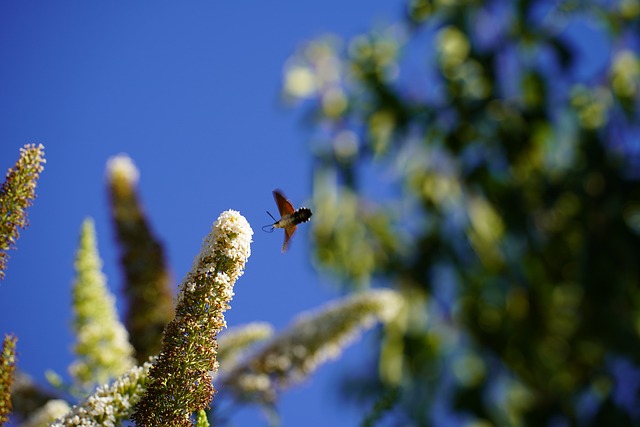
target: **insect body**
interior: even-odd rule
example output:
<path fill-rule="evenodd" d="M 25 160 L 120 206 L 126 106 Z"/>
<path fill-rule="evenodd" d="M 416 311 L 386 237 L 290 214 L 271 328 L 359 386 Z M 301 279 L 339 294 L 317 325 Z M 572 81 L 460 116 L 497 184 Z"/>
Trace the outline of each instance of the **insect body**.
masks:
<path fill-rule="evenodd" d="M 298 224 L 309 221 L 309 220 L 312 215 L 310 208 L 302 207 L 296 210 L 290 202 L 286 198 L 281 191 L 276 189 L 273 192 L 274 199 L 278 207 L 281 218 L 277 220 L 267 211 L 268 214 L 274 219 L 274 223 L 263 227 L 264 231 L 272 232 L 274 228 L 283 228 L 285 234 L 282 248 L 282 252 L 286 251 L 290 240 L 297 228 Z"/>

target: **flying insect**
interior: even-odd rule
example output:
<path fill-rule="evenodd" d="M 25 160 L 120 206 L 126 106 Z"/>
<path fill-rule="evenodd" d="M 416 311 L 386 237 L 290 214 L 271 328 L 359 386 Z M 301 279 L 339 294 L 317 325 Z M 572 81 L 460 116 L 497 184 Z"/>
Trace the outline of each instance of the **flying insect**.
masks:
<path fill-rule="evenodd" d="M 273 196 L 278 208 L 281 217 L 278 221 L 271 213 L 267 211 L 268 215 L 276 222 L 262 227 L 263 231 L 272 233 L 275 228 L 280 228 L 284 229 L 284 242 L 282 248 L 282 252 L 286 252 L 290 240 L 297 228 L 297 225 L 309 221 L 312 215 L 310 208 L 302 207 L 295 209 L 289 200 L 284 195 L 281 190 L 277 189 L 273 191 Z"/>

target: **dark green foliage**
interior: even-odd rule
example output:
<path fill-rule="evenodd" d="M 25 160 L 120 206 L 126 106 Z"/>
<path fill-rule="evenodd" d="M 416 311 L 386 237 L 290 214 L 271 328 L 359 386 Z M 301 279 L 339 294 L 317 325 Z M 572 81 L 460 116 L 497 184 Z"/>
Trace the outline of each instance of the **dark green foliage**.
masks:
<path fill-rule="evenodd" d="M 349 286 L 366 286 L 373 277 L 416 296 L 414 309 L 400 329 L 402 338 L 391 343 L 384 333 L 380 363 L 383 371 L 391 362 L 402 365 L 401 372 L 384 379 L 390 388 L 400 386 L 400 410 L 417 425 L 431 424 L 434 398 L 446 396 L 448 411 L 499 425 L 546 425 L 555 420 L 566 420 L 571 425 L 596 425 L 598 420 L 615 420 L 615 426 L 640 421 L 615 396 L 617 381 L 610 368 L 618 359 L 640 364 L 640 184 L 632 132 L 637 134 L 640 99 L 638 46 L 628 41 L 638 34 L 640 11 L 626 3 L 513 1 L 411 1 L 405 20 L 391 34 L 378 31 L 353 40 L 344 54 L 331 44 L 315 42 L 297 58 L 316 72 L 329 56 L 339 63 L 343 78 L 316 86 L 311 125 L 319 130 L 314 136 L 316 217 L 314 232 L 317 262 Z M 611 52 L 601 53 L 607 65 L 585 76 L 583 59 L 568 26 L 601 23 L 587 37 L 611 39 Z M 587 421 L 579 406 L 587 397 L 596 403 Z M 327 92 L 342 92 L 340 108 L 327 102 Z M 640 408 L 640 393 L 630 397 Z M 407 36 L 403 43 L 396 35 L 399 31 Z"/>

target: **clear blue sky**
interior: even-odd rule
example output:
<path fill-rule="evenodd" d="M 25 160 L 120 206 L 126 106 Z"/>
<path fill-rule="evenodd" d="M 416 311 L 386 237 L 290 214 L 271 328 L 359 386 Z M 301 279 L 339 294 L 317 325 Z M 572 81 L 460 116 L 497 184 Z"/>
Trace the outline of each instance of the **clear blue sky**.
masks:
<path fill-rule="evenodd" d="M 288 1 L 260 1 L 120 2 L 40 1 L 0 1 L 0 170 L 4 173 L 17 159 L 19 148 L 28 142 L 45 144 L 47 163 L 37 187 L 38 198 L 29 212 L 31 227 L 23 232 L 16 251 L 11 251 L 6 280 L 0 284 L 0 333 L 13 332 L 18 336 L 19 367 L 42 382 L 47 368 L 66 375 L 71 358 L 70 289 L 73 278 L 73 262 L 81 221 L 89 215 L 96 220 L 99 247 L 110 288 L 119 296 L 122 282 L 112 228 L 107 213 L 104 179 L 106 159 L 123 151 L 131 156 L 141 172 L 140 191 L 154 229 L 165 243 L 176 282 L 184 276 L 212 223 L 221 211 L 234 208 L 246 216 L 256 233 L 245 275 L 240 279 L 227 320 L 230 326 L 252 321 L 270 321 L 280 330 L 300 311 L 311 309 L 339 295 L 312 267 L 306 226 L 301 227 L 288 254 L 281 254 L 282 235 L 263 233 L 259 228 L 270 221 L 264 210 L 276 211 L 270 190 L 280 186 L 296 206 L 309 201 L 311 186 L 311 163 L 298 115 L 279 104 L 279 88 L 284 62 L 304 40 L 330 32 L 347 37 L 365 31 L 375 24 L 392 22 L 402 14 L 402 1 L 373 2 L 364 0 L 310 2 Z M 283 426 L 356 425 L 362 415 L 342 404 L 332 391 L 341 372 L 357 369 L 373 343 L 365 339 L 348 350 L 345 358 L 321 369 L 308 382 L 283 395 L 280 405 Z M 237 425 L 266 425 L 257 411 L 243 411 Z"/>

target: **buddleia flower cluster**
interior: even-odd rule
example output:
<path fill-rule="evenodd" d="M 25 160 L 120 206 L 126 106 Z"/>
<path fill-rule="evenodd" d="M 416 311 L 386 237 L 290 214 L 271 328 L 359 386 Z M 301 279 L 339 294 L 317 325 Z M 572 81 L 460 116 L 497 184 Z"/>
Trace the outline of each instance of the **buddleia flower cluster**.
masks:
<path fill-rule="evenodd" d="M 37 180 L 45 162 L 44 155 L 44 146 L 29 144 L 20 149 L 20 156 L 14 167 L 8 170 L 5 180 L 0 188 L 0 279 L 4 279 L 8 256 L 6 252 L 14 246 L 19 235 L 19 228 L 25 229 L 28 224 L 26 210 L 31 205 L 35 195 L 35 189 Z M 0 426 L 6 421 L 12 409 L 11 390 L 14 380 L 16 361 L 16 346 L 17 338 L 10 334 L 6 334 L 4 339 L 0 356 Z"/>
<path fill-rule="evenodd" d="M 314 312 L 308 313 L 298 318 L 289 329 L 276 336 L 254 355 L 224 375 L 223 382 L 242 400 L 255 400 L 273 402 L 279 391 L 306 378 L 322 364 L 340 356 L 342 349 L 355 339 L 365 330 L 372 327 L 376 322 L 387 322 L 394 318 L 403 307 L 403 299 L 398 292 L 390 290 L 374 290 L 361 293 L 327 305 Z"/>
<path fill-rule="evenodd" d="M 236 281 L 243 273 L 245 264 L 250 254 L 250 245 L 253 232 L 245 218 L 236 211 L 229 210 L 222 213 L 214 224 L 210 233 L 204 240 L 200 254 L 196 258 L 191 270 L 182 281 L 174 318 L 165 329 L 162 350 L 150 372 L 148 385 L 144 398 L 138 403 L 133 418 L 139 426 L 191 426 L 193 413 L 208 408 L 214 393 L 210 372 L 217 370 L 216 351 L 217 347 L 216 336 L 226 325 L 224 315 L 234 294 L 233 287 Z"/>
<path fill-rule="evenodd" d="M 75 385 L 88 392 L 98 384 L 103 384 L 134 367 L 133 349 L 128 339 L 129 335 L 118 319 L 114 296 L 108 291 L 105 278 L 101 271 L 101 262 L 97 248 L 94 223 L 90 218 L 83 222 L 80 244 L 75 263 L 77 275 L 73 287 L 74 327 L 77 339 L 74 349 L 78 359 L 70 366 L 70 371 L 75 381 Z"/>
<path fill-rule="evenodd" d="M 109 159 L 107 166 L 107 183 L 112 219 L 121 253 L 121 263 L 124 274 L 124 291 L 127 296 L 127 305 L 125 323 L 131 336 L 131 343 L 135 349 L 136 357 L 139 363 L 143 363 L 160 352 L 162 332 L 173 316 L 173 298 L 172 281 L 164 252 L 163 246 L 153 231 L 138 195 L 137 186 L 140 174 L 132 159 L 126 155 L 121 154 Z"/>
<path fill-rule="evenodd" d="M 132 368 L 109 385 L 100 387 L 82 403 L 73 407 L 68 413 L 51 424 L 50 427 L 93 426 L 115 427 L 130 416 L 136 403 L 142 398 L 151 363 L 146 363 L 141 366 Z"/>
<path fill-rule="evenodd" d="M 13 382 L 13 378 L 16 364 L 16 346 L 17 338 L 12 335 L 5 335 L 0 355 L 0 425 L 7 421 L 8 415 L 11 411 L 12 408 L 10 396 L 10 389 Z"/>
<path fill-rule="evenodd" d="M 6 251 L 13 247 L 19 235 L 19 229 L 27 227 L 27 219 L 26 208 L 30 206 L 35 196 L 35 189 L 37 180 L 45 162 L 44 155 L 44 147 L 40 145 L 29 144 L 20 149 L 20 157 L 14 167 L 8 170 L 5 181 L 0 189 L 0 279 L 3 279 L 8 257 Z"/>
<path fill-rule="evenodd" d="M 272 337 L 274 333 L 274 329 L 269 323 L 263 322 L 253 322 L 248 324 L 227 329 L 220 337 L 218 341 L 219 348 L 217 351 L 217 357 L 218 361 L 225 371 L 229 371 L 238 362 L 238 358 L 250 347 L 256 343 Z"/>

